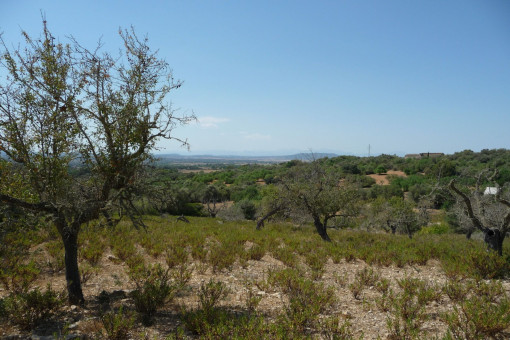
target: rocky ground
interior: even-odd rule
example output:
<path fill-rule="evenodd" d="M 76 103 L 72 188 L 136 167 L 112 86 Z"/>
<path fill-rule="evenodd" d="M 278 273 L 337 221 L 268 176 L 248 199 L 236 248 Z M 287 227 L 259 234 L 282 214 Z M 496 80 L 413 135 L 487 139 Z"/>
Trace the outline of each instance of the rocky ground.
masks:
<path fill-rule="evenodd" d="M 184 291 L 157 314 L 154 324 L 149 327 L 138 326 L 132 338 L 164 338 L 170 335 L 181 322 L 178 315 L 182 308 L 190 309 L 198 307 L 198 299 L 196 293 L 201 283 L 212 278 L 223 282 L 230 288 L 230 293 L 220 305 L 234 309 L 245 309 L 245 301 L 248 290 L 246 282 L 254 282 L 253 289 L 261 298 L 257 311 L 265 316 L 270 323 L 281 311 L 286 302 L 286 298 L 282 292 L 262 284 L 267 277 L 268 271 L 286 267 L 283 263 L 266 254 L 260 261 L 250 260 L 244 268 L 236 262 L 232 270 L 215 273 L 203 264 L 196 262 L 192 264 L 194 268 L 193 275 Z M 83 284 L 83 289 L 87 302 L 84 307 L 74 306 L 65 306 L 62 314 L 54 320 L 49 320 L 30 332 L 25 332 L 9 324 L 0 325 L 0 335 L 4 339 L 27 338 L 53 338 L 65 324 L 68 335 L 96 337 L 101 331 L 100 315 L 102 310 L 121 305 L 129 306 L 133 304 L 127 294 L 134 288 L 126 273 L 128 267 L 107 250 L 99 264 L 100 270 Z M 355 260 L 348 262 L 344 260 L 336 264 L 329 258 L 322 277 L 319 281 L 334 288 L 337 299 L 335 306 L 331 313 L 340 316 L 341 320 L 350 320 L 354 337 L 362 337 L 366 339 L 387 339 L 389 334 L 387 326 L 388 312 L 381 311 L 376 304 L 376 300 L 382 295 L 372 286 L 367 286 L 356 299 L 348 286 L 354 282 L 356 273 L 367 266 L 363 261 Z M 425 266 L 416 266 L 400 268 L 394 266 L 386 267 L 372 267 L 382 278 L 389 279 L 393 288 L 398 290 L 396 280 L 406 277 L 418 278 L 437 287 L 443 286 L 447 279 L 438 263 L 430 260 Z M 446 325 L 440 318 L 441 314 L 452 309 L 452 303 L 444 294 L 441 299 L 428 305 L 426 310 L 427 318 L 421 329 L 422 338 L 443 337 L 446 331 Z M 64 272 L 52 273 L 48 271 L 42 275 L 36 285 L 43 288 L 50 282 L 54 290 L 65 289 Z M 508 294 L 510 291 L 510 282 L 504 281 L 503 286 Z M 0 289 L 0 296 L 5 296 L 7 292 Z"/>

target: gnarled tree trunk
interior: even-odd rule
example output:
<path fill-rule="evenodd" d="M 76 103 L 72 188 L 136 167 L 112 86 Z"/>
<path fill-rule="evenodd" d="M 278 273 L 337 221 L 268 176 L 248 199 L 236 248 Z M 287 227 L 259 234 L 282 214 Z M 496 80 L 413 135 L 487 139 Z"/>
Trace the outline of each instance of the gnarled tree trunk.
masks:
<path fill-rule="evenodd" d="M 317 216 L 313 216 L 314 224 L 318 233 L 323 240 L 329 242 L 331 242 L 331 240 L 328 234 L 327 233 L 326 226 L 325 224 L 321 222 L 320 218 Z"/>
<path fill-rule="evenodd" d="M 65 272 L 67 287 L 69 304 L 80 305 L 84 304 L 84 297 L 81 285 L 81 281 L 78 264 L 78 235 L 80 226 L 76 225 L 68 226 L 63 220 L 57 221 L 57 228 L 63 240 L 65 253 L 65 266 L 66 274 Z"/>
<path fill-rule="evenodd" d="M 484 236 L 484 241 L 489 249 L 496 251 L 501 257 L 502 255 L 502 250 L 503 246 L 504 236 L 500 231 L 499 229 L 490 229 L 488 228 L 483 232 Z"/>

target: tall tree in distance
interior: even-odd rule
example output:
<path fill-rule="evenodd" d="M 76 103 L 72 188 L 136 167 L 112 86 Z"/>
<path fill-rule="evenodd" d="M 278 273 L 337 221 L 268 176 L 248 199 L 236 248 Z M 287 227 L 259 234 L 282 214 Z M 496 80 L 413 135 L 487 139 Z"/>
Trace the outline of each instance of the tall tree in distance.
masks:
<path fill-rule="evenodd" d="M 25 46 L 11 51 L 2 39 L 0 82 L 0 149 L 9 161 L 0 174 L 0 199 L 2 203 L 49 216 L 56 227 L 64 243 L 66 275 L 69 302 L 77 305 L 84 302 L 78 266 L 78 235 L 82 224 L 97 218 L 115 204 L 129 205 L 137 180 L 137 173 L 147 162 L 159 139 L 175 139 L 187 147 L 187 140 L 175 137 L 172 133 L 175 127 L 195 119 L 193 115 L 176 115 L 167 99 L 170 92 L 180 87 L 182 82 L 175 81 L 166 62 L 150 49 L 147 38 L 140 39 L 132 29 L 119 31 L 123 44 L 122 55 L 115 57 L 101 50 L 100 44 L 93 50 L 86 49 L 73 39 L 65 44 L 58 41 L 50 32 L 44 20 L 42 36 L 34 39 L 23 31 Z M 68 170 L 73 166 L 86 167 L 86 175 L 72 177 Z M 11 190 L 21 178 L 27 189 L 22 191 Z"/>

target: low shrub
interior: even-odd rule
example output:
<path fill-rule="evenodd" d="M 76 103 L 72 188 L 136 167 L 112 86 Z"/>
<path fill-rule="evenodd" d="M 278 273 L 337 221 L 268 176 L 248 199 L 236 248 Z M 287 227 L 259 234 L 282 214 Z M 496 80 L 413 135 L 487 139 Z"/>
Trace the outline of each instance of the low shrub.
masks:
<path fill-rule="evenodd" d="M 502 332 L 510 326 L 510 300 L 506 297 L 495 303 L 488 300 L 484 297 L 473 295 L 468 299 L 463 300 L 459 306 L 454 306 L 454 310 L 449 313 L 444 313 L 442 316 L 443 321 L 448 325 L 448 333 L 447 338 L 454 339 L 479 339 L 496 338 L 502 334 Z"/>
<path fill-rule="evenodd" d="M 413 339 L 419 336 L 423 324 L 428 318 L 425 308 L 425 304 L 420 302 L 419 293 L 422 289 L 422 281 L 409 278 L 405 278 L 397 282 L 402 289 L 400 293 L 391 292 L 386 295 L 387 299 L 389 316 L 387 318 L 387 327 L 390 333 L 389 339 Z"/>
<path fill-rule="evenodd" d="M 281 289 L 288 297 L 288 302 L 285 307 L 285 314 L 281 316 L 283 322 L 295 333 L 303 333 L 307 327 L 316 327 L 320 314 L 332 307 L 335 301 L 334 291 L 331 287 L 327 288 L 322 284 L 303 278 L 300 272 L 294 269 L 284 269 L 284 270 L 272 272 L 268 280 Z"/>
<path fill-rule="evenodd" d="M 349 285 L 349 288 L 355 299 L 359 299 L 362 292 L 364 288 L 376 285 L 380 278 L 380 274 L 376 272 L 370 267 L 366 267 L 357 271 L 355 275 L 354 282 Z"/>
<path fill-rule="evenodd" d="M 504 278 L 508 274 L 510 266 L 504 257 L 500 256 L 494 251 L 488 251 L 484 249 L 476 248 L 467 253 L 467 259 L 468 265 L 471 270 L 472 277 L 479 279 L 487 279 Z"/>
<path fill-rule="evenodd" d="M 57 273 L 65 269 L 65 263 L 64 246 L 61 240 L 48 241 L 45 246 L 51 258 L 48 261 L 47 265 L 52 271 Z"/>
<path fill-rule="evenodd" d="M 101 317 L 101 322 L 105 330 L 107 339 L 114 340 L 120 340 L 127 339 L 130 333 L 134 326 L 135 321 L 135 317 L 132 313 L 123 311 L 123 307 L 121 306 L 118 311 L 112 311 L 108 312 Z"/>
<path fill-rule="evenodd" d="M 65 294 L 54 291 L 49 285 L 43 293 L 37 288 L 29 292 L 17 293 L 11 295 L 4 299 L 4 311 L 8 314 L 11 321 L 23 329 L 31 329 L 41 321 L 44 320 L 57 313 L 65 301 Z"/>
<path fill-rule="evenodd" d="M 40 270 L 35 262 L 31 261 L 25 264 L 21 263 L 16 260 L 11 259 L 10 261 L 5 261 L 3 265 L 0 269 L 0 282 L 4 287 L 7 290 L 14 294 L 19 294 L 27 292 L 40 274 Z M 9 262 L 7 265 L 5 262 Z"/>
<path fill-rule="evenodd" d="M 239 246 L 231 242 L 225 242 L 223 243 L 217 243 L 211 246 L 209 251 L 208 258 L 208 262 L 212 267 L 214 273 L 220 272 L 221 270 L 226 269 L 230 270 L 234 264 L 237 258 L 238 250 Z"/>
<path fill-rule="evenodd" d="M 95 266 L 98 264 L 106 248 L 105 242 L 97 235 L 93 233 L 88 233 L 91 234 L 84 244 L 79 247 L 79 257 L 82 259 L 87 261 L 90 265 Z"/>
<path fill-rule="evenodd" d="M 166 255 L 165 259 L 166 263 L 169 268 L 173 268 L 177 266 L 185 263 L 188 262 L 188 253 L 187 251 L 184 247 L 173 245 L 167 248 L 166 251 Z"/>
<path fill-rule="evenodd" d="M 198 295 L 199 299 L 199 306 L 206 314 L 209 313 L 217 306 L 218 302 L 225 298 L 229 294 L 229 290 L 223 282 L 217 281 L 211 279 L 206 283 L 202 283 L 199 289 Z"/>
<path fill-rule="evenodd" d="M 130 295 L 134 303 L 136 311 L 140 313 L 142 317 L 142 322 L 147 325 L 152 322 L 152 318 L 155 312 L 164 305 L 167 301 L 171 299 L 176 290 L 175 286 L 171 284 L 169 270 L 164 270 L 158 263 L 157 265 L 139 268 L 130 272 L 130 276 L 136 285 L 136 289 L 131 292 Z"/>

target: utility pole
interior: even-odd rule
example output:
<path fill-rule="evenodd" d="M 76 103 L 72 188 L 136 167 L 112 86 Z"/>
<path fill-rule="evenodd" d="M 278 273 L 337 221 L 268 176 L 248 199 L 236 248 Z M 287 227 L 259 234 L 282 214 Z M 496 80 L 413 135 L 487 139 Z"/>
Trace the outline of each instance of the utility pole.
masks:
<path fill-rule="evenodd" d="M 370 157 L 370 151 L 371 147 L 369 143 L 368 150 L 368 157 Z"/>

